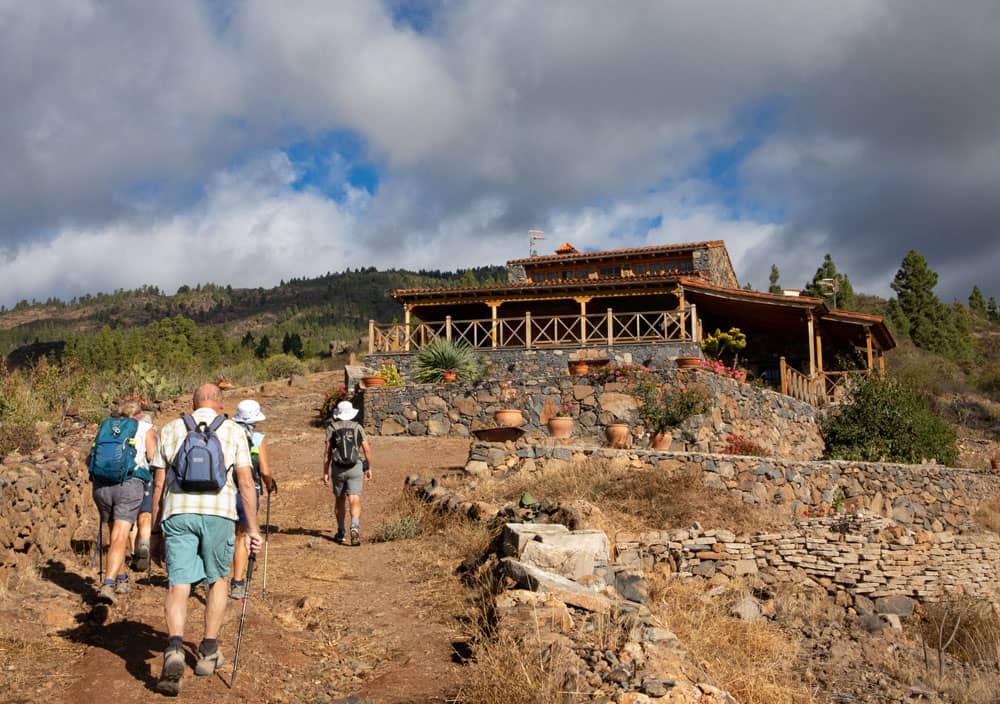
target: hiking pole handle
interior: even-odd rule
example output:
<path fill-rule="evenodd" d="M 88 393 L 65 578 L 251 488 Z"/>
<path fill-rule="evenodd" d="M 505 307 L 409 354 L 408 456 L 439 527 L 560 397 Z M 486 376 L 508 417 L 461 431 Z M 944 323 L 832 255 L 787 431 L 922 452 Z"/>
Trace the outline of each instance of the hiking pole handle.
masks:
<path fill-rule="evenodd" d="M 236 647 L 231 678 L 229 684 L 231 690 L 235 683 L 237 674 L 239 657 L 246 615 L 247 604 L 249 599 L 251 580 L 255 563 L 255 554 L 251 551 L 248 558 L 246 577 L 246 589 L 244 594 Z"/>

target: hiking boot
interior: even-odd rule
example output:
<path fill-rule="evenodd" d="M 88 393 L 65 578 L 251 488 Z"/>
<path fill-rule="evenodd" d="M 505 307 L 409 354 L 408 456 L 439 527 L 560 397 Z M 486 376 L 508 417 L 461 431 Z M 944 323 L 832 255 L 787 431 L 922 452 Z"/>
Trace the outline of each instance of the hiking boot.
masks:
<path fill-rule="evenodd" d="M 345 533 L 339 530 L 334 536 L 333 541 L 339 544 L 345 544 L 346 540 Z"/>
<path fill-rule="evenodd" d="M 163 667 L 161 674 L 156 684 L 156 689 L 165 694 L 174 696 L 178 695 L 181 687 L 181 681 L 184 673 L 185 665 L 185 658 L 182 649 L 171 648 L 165 651 Z"/>
<path fill-rule="evenodd" d="M 148 543 L 140 543 L 133 554 L 133 570 L 137 572 L 144 572 L 148 570 L 150 565 L 150 549 Z"/>
<path fill-rule="evenodd" d="M 127 594 L 130 590 L 130 584 L 127 579 L 123 580 L 120 579 L 116 581 L 114 588 L 114 594 L 119 595 Z"/>
<path fill-rule="evenodd" d="M 229 595 L 231 599 L 242 600 L 246 595 L 246 583 L 233 580 L 230 587 L 230 591 Z"/>
<path fill-rule="evenodd" d="M 350 540 L 352 546 L 361 546 L 360 530 L 359 526 L 352 525 L 350 531 Z"/>
<path fill-rule="evenodd" d="M 117 604 L 116 591 L 116 583 L 104 583 L 100 588 L 97 595 L 98 601 L 104 603 L 112 605 Z"/>
<path fill-rule="evenodd" d="M 210 655 L 206 655 L 199 652 L 199 658 L 194 669 L 195 675 L 202 676 L 212 675 L 213 673 L 224 664 L 224 658 L 220 649 Z"/>

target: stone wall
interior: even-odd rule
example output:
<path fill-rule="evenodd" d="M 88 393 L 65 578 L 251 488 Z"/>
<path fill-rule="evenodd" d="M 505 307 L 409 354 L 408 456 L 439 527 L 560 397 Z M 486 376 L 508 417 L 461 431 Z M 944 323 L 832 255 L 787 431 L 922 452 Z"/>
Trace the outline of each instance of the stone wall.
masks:
<path fill-rule="evenodd" d="M 813 461 L 715 454 L 559 446 L 551 442 L 535 444 L 524 438 L 516 443 L 473 443 L 466 470 L 474 474 L 508 470 L 534 471 L 567 461 L 584 461 L 595 457 L 623 463 L 640 471 L 678 472 L 700 471 L 707 487 L 728 490 L 749 504 L 785 507 L 790 514 L 800 518 L 821 516 L 837 510 L 853 511 L 862 510 L 892 518 L 900 524 L 937 532 L 970 524 L 978 504 L 1000 494 L 1000 475 L 985 471 L 950 468 L 937 465 L 904 465 L 831 460 Z"/>
<path fill-rule="evenodd" d="M 537 445 L 548 441 L 546 423 L 551 409 L 570 404 L 575 421 L 574 438 L 563 442 L 598 447 L 605 444 L 604 431 L 607 424 L 625 422 L 633 427 L 633 443 L 644 442 L 645 431 L 638 416 L 639 405 L 624 383 L 604 383 L 593 376 L 571 377 L 566 373 L 552 377 L 530 377 L 525 381 L 411 385 L 399 387 L 376 387 L 365 391 L 363 402 L 365 428 L 374 434 L 388 435 L 466 436 L 484 420 L 492 419 L 495 409 L 518 408 L 524 414 L 526 435 L 521 445 Z M 665 384 L 693 384 L 702 387 L 713 402 L 709 411 L 686 421 L 675 435 L 675 449 L 721 452 L 727 447 L 729 434 L 740 434 L 754 441 L 771 454 L 803 459 L 822 456 L 823 444 L 813 407 L 766 389 L 725 378 L 704 370 L 672 370 L 659 372 Z"/>
<path fill-rule="evenodd" d="M 988 533 L 972 535 L 904 529 L 889 519 L 860 513 L 811 519 L 789 532 L 736 535 L 726 530 L 693 530 L 653 531 L 640 534 L 618 533 L 615 537 L 615 562 L 648 570 L 662 564 L 678 574 L 710 577 L 719 572 L 728 576 L 755 574 L 772 583 L 794 575 L 808 577 L 833 594 L 846 593 L 837 600 L 843 605 L 867 605 L 870 601 L 892 596 L 906 596 L 932 600 L 958 588 L 976 596 L 998 597 L 998 559 L 1000 555 L 1000 536 Z"/>

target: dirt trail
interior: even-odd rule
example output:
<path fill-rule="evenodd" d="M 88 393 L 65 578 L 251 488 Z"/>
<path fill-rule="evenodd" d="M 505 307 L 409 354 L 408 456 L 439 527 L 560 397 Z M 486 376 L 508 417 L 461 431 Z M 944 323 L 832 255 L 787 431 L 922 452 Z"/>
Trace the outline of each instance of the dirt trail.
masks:
<path fill-rule="evenodd" d="M 365 487 L 362 522 L 363 546 L 354 549 L 331 542 L 335 527 L 330 491 L 320 483 L 323 431 L 311 425 L 324 391 L 333 385 L 335 376 L 331 373 L 311 375 L 303 387 L 272 386 L 227 391 L 226 406 L 231 414 L 240 398 L 257 397 L 269 419 L 259 427 L 268 434 L 271 458 L 280 490 L 271 505 L 271 524 L 276 527 L 269 544 L 266 594 L 262 596 L 263 559 L 255 574 L 235 690 L 227 689 L 239 618 L 239 602 L 231 601 L 219 642 L 227 660 L 221 675 L 197 679 L 188 669 L 180 697 L 187 702 L 231 701 L 302 702 L 359 694 L 371 702 L 445 702 L 455 691 L 462 669 L 452 661 L 452 643 L 459 636 L 455 611 L 441 606 L 462 598 L 453 577 L 436 577 L 430 585 L 411 570 L 415 550 L 423 550 L 433 563 L 433 540 L 414 546 L 414 542 L 372 543 L 369 536 L 400 491 L 404 477 L 415 472 L 426 475 L 460 467 L 466 458 L 467 442 L 424 438 L 373 438 L 373 482 Z M 49 638 L 59 655 L 59 670 L 45 683 L 47 700 L 76 704 L 93 701 L 144 702 L 161 697 L 153 689 L 166 639 L 162 614 L 165 581 L 161 570 L 154 570 L 152 584 L 141 578 L 125 601 L 107 611 L 93 604 L 93 569 L 80 557 L 68 557 L 65 571 L 46 569 L 42 576 L 64 588 L 62 600 L 56 594 L 50 608 L 58 609 L 61 601 L 74 600 L 76 626 Z M 190 598 L 186 647 L 191 668 L 202 628 L 203 606 L 200 595 Z M 156 418 L 158 426 L 171 418 L 179 406 Z M 439 573 L 446 576 L 454 565 L 441 565 Z"/>

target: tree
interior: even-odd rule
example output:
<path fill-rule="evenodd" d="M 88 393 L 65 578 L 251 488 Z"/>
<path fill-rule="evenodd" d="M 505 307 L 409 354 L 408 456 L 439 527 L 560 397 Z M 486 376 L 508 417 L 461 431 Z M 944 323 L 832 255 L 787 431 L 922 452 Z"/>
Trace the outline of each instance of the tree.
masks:
<path fill-rule="evenodd" d="M 889 303 L 889 317 L 895 329 L 901 334 L 910 338 L 916 346 L 957 359 L 967 358 L 971 354 L 972 343 L 965 317 L 957 314 L 940 302 L 933 290 L 938 280 L 937 274 L 931 270 L 924 257 L 912 249 L 904 258 L 891 286 L 898 296 Z"/>
<path fill-rule="evenodd" d="M 846 310 L 856 307 L 856 300 L 854 292 L 847 275 L 838 273 L 831 256 L 828 252 L 824 258 L 822 265 L 817 269 L 812 280 L 805 285 L 804 291 L 807 295 L 823 299 L 833 307 Z"/>
<path fill-rule="evenodd" d="M 264 335 L 258 343 L 255 352 L 255 356 L 259 359 L 264 359 L 269 355 L 270 341 L 268 336 Z"/>
<path fill-rule="evenodd" d="M 246 332 L 241 341 L 241 346 L 245 348 L 254 348 L 256 345 L 256 341 L 251 331 Z"/>
<path fill-rule="evenodd" d="M 282 350 L 284 354 L 294 355 L 297 359 L 302 359 L 304 355 L 303 352 L 303 344 L 301 338 L 298 333 L 288 333 L 286 332 L 282 341 Z"/>
<path fill-rule="evenodd" d="M 969 297 L 969 308 L 975 313 L 985 316 L 987 315 L 986 303 L 980 290 L 975 284 Z"/>
<path fill-rule="evenodd" d="M 997 301 L 995 297 L 991 296 L 987 305 L 987 313 L 990 319 L 995 321 L 1000 319 L 1000 310 L 998 307 Z"/>
<path fill-rule="evenodd" d="M 769 277 L 769 285 L 768 292 L 772 294 L 782 295 L 783 290 L 779 283 L 780 272 L 776 264 L 772 264 Z"/>

